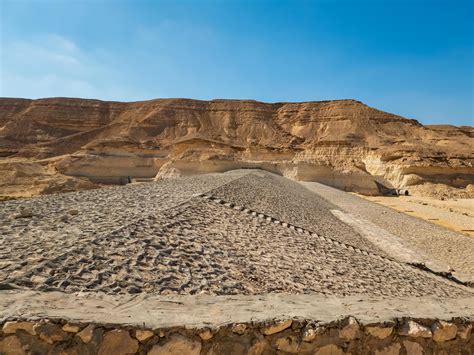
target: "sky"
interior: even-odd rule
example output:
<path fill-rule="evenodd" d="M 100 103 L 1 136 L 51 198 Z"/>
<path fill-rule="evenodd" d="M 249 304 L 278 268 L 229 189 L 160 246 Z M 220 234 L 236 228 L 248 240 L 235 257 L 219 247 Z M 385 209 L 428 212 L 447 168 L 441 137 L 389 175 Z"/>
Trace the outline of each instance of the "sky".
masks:
<path fill-rule="evenodd" d="M 252 0 L 149 1 L 139 0 L 0 0 L 0 96 L 32 98 L 53 97 L 76 97 L 123 101 L 132 101 L 170 97 L 182 97 L 207 100 L 217 98 L 252 99 L 267 102 L 357 99 L 373 107 L 431 124 L 474 125 L 474 0 L 322 0 L 304 1 Z"/>

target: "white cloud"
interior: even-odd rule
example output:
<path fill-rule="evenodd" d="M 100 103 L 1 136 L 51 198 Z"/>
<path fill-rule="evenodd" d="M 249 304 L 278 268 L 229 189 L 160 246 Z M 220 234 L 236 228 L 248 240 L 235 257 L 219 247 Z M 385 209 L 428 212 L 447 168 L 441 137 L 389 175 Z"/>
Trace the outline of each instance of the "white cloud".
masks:
<path fill-rule="evenodd" d="M 1 44 L 0 96 L 35 98 L 58 96 L 108 99 L 119 100 L 128 100 L 136 98 L 136 94 L 131 94 L 130 90 L 116 83 L 116 76 L 114 72 L 95 58 L 93 53 L 89 53 L 80 48 L 75 42 L 68 38 L 55 34 L 43 34 L 32 38 L 6 42 Z"/>

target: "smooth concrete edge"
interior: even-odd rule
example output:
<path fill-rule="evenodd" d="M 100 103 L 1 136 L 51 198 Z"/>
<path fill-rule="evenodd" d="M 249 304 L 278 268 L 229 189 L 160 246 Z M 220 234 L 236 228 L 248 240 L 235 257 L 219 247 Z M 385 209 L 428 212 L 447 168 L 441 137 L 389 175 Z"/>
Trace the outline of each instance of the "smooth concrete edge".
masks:
<path fill-rule="evenodd" d="M 135 296 L 110 295 L 95 293 L 83 293 L 69 294 L 58 292 L 16 291 L 0 291 L 0 321 L 15 319 L 31 320 L 44 318 L 55 319 L 64 319 L 71 322 L 88 323 L 117 324 L 124 326 L 140 326 L 154 329 L 184 326 L 190 328 L 197 327 L 218 327 L 229 324 L 248 322 L 263 322 L 278 319 L 308 319 L 327 324 L 351 316 L 356 318 L 363 324 L 378 323 L 402 318 L 451 320 L 455 318 L 461 318 L 474 322 L 474 298 L 438 299 L 432 297 L 412 298 L 374 298 L 366 296 L 330 297 L 307 294 L 298 295 L 284 294 L 272 294 L 249 296 L 238 295 L 234 296 L 189 295 L 175 296 L 159 296 L 142 294 Z"/>

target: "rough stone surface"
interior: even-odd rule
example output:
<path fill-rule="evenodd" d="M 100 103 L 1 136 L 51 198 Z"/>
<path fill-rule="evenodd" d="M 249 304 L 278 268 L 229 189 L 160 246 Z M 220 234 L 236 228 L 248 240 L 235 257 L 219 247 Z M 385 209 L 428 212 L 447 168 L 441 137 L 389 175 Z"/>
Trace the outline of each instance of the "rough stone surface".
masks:
<path fill-rule="evenodd" d="M 87 325 L 83 330 L 76 334 L 83 342 L 87 344 L 91 342 L 97 344 L 100 342 L 102 338 L 103 330 L 99 328 L 97 328 L 92 324 Z"/>
<path fill-rule="evenodd" d="M 203 340 L 205 341 L 211 339 L 213 336 L 212 332 L 209 329 L 205 329 L 199 333 L 199 337 Z"/>
<path fill-rule="evenodd" d="M 305 328 L 302 335 L 302 341 L 307 342 L 311 342 L 315 340 L 317 336 L 320 332 L 320 331 L 317 327 L 316 330 L 313 326 L 309 326 Z"/>
<path fill-rule="evenodd" d="M 65 331 L 61 329 L 61 327 L 57 325 L 49 323 L 39 323 L 34 326 L 34 330 L 38 335 L 41 339 L 49 344 L 53 344 L 55 342 L 62 341 L 68 339 L 68 335 Z"/>
<path fill-rule="evenodd" d="M 453 339 L 456 337 L 457 331 L 457 327 L 455 324 L 446 322 L 444 321 L 440 321 L 435 323 L 432 327 L 433 339 L 437 342 L 442 342 Z"/>
<path fill-rule="evenodd" d="M 473 326 L 470 324 L 463 324 L 458 327 L 458 337 L 464 340 L 468 340 L 470 338 Z"/>
<path fill-rule="evenodd" d="M 366 333 L 374 337 L 376 337 L 380 339 L 384 339 L 391 335 L 393 331 L 393 327 L 391 326 L 381 326 L 383 327 L 377 326 L 366 326 L 365 329 Z"/>
<path fill-rule="evenodd" d="M 332 344 L 328 344 L 330 345 L 326 345 L 317 349 L 314 354 L 317 355 L 343 355 L 344 353 L 343 349 L 342 349 L 336 345 Z"/>
<path fill-rule="evenodd" d="M 437 355 L 468 354 L 474 352 L 474 339 L 448 336 L 444 336 L 444 340 L 432 338 L 415 337 L 400 334 L 404 324 L 398 319 L 378 323 L 372 322 L 365 324 L 357 319 L 360 334 L 350 340 L 340 338 L 340 331 L 355 323 L 349 320 L 326 323 L 317 322 L 313 320 L 295 319 L 289 327 L 271 335 L 262 335 L 262 327 L 266 324 L 252 321 L 237 324 L 246 325 L 244 334 L 233 333 L 232 326 L 224 324 L 212 328 L 212 338 L 202 339 L 199 335 L 205 329 L 185 326 L 161 329 L 152 331 L 130 326 L 110 328 L 110 325 L 91 324 L 84 329 L 83 337 L 87 334 L 91 340 L 86 344 L 74 333 L 65 332 L 62 328 L 65 324 L 64 320 L 58 322 L 45 319 L 38 320 L 34 328 L 36 336 L 20 329 L 14 334 L 0 333 L 0 354 L 16 355 L 25 353 L 42 354 L 80 355 L 85 354 L 117 355 L 134 354 L 204 354 L 209 355 L 232 354 L 257 354 L 261 355 L 272 354 L 345 354 L 404 355 L 433 354 Z M 449 322 L 432 319 L 424 319 L 423 323 L 434 329 L 438 327 L 447 328 L 452 332 L 452 324 L 456 325 L 458 334 L 473 325 L 465 319 L 454 318 Z M 373 337 L 368 328 L 386 328 L 393 327 L 395 331 L 389 335 L 372 330 Z M 308 330 L 314 330 L 318 335 L 309 342 L 303 340 Z M 84 324 L 72 319 L 70 324 Z M 162 334 L 163 338 L 154 337 L 154 333 Z M 108 329 L 102 338 L 103 328 Z M 376 335 L 387 336 L 382 339 Z"/>
<path fill-rule="evenodd" d="M 244 334 L 247 328 L 248 327 L 244 324 L 240 323 L 232 326 L 232 332 L 237 333 L 235 334 L 240 334 L 240 335 Z"/>
<path fill-rule="evenodd" d="M 358 323 L 356 319 L 352 317 L 349 317 L 347 324 L 339 331 L 339 337 L 346 341 L 350 341 L 355 339 L 359 337 L 360 335 L 360 328 Z"/>
<path fill-rule="evenodd" d="M 430 329 L 412 320 L 407 320 L 404 325 L 400 331 L 399 334 L 415 338 L 430 338 L 432 337 L 432 333 Z"/>
<path fill-rule="evenodd" d="M 404 342 L 403 340 L 403 345 L 408 355 L 424 355 L 423 347 L 420 344 L 413 341 L 405 340 Z"/>
<path fill-rule="evenodd" d="M 142 330 L 140 329 L 135 331 L 135 336 L 139 341 L 143 343 L 154 336 L 154 334 L 152 331 L 148 330 Z"/>
<path fill-rule="evenodd" d="M 266 350 L 269 346 L 268 342 L 266 340 L 258 339 L 254 341 L 250 347 L 247 352 L 247 355 L 260 355 L 264 354 L 265 348 Z"/>
<path fill-rule="evenodd" d="M 12 321 L 10 322 L 6 322 L 3 326 L 2 331 L 6 334 L 13 334 L 18 330 L 23 330 L 33 335 L 37 334 L 36 333 L 34 329 L 34 325 L 36 325 L 32 322 L 16 321 Z"/>
<path fill-rule="evenodd" d="M 9 355 L 26 355 L 27 353 L 23 347 L 18 337 L 12 335 L 10 336 L 3 338 L 5 339 L 0 339 L 0 354 Z"/>
<path fill-rule="evenodd" d="M 82 329 L 77 325 L 67 323 L 61 328 L 66 332 L 73 333 L 77 333 Z"/>
<path fill-rule="evenodd" d="M 99 347 L 98 354 L 101 355 L 110 355 L 108 354 L 121 355 L 134 354 L 139 350 L 138 341 L 132 338 L 127 330 L 113 330 L 106 333 Z"/>
<path fill-rule="evenodd" d="M 264 335 L 271 335 L 282 331 L 290 327 L 293 321 L 289 320 L 284 320 L 266 326 L 262 331 Z"/>
<path fill-rule="evenodd" d="M 285 336 L 278 338 L 275 342 L 276 348 L 281 351 L 283 351 L 289 353 L 298 353 L 300 348 L 300 343 L 297 337 L 295 336 Z"/>
<path fill-rule="evenodd" d="M 401 346 L 399 343 L 394 343 L 389 345 L 379 350 L 375 350 L 374 354 L 377 355 L 398 355 L 400 354 Z"/>
<path fill-rule="evenodd" d="M 201 343 L 195 340 L 191 339 L 179 334 L 172 335 L 172 336 L 162 344 L 158 345 L 154 345 L 148 353 L 148 355 L 175 355 L 182 354 L 195 355 L 199 355 L 201 350 Z"/>

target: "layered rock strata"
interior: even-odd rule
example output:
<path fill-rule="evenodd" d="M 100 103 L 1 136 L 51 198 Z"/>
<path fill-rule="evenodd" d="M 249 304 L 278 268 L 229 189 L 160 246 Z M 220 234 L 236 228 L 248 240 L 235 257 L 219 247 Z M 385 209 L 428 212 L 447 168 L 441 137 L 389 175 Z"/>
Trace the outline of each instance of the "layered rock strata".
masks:
<path fill-rule="evenodd" d="M 22 171 L 30 163 L 30 171 L 38 170 L 38 175 L 43 176 L 45 167 L 60 179 L 71 176 L 79 181 L 68 184 L 80 189 L 88 186 L 83 179 L 98 183 L 124 183 L 128 181 L 225 171 L 240 168 L 259 168 L 298 180 L 319 182 L 346 190 L 375 194 L 432 183 L 463 189 L 473 184 L 474 129 L 470 127 L 438 126 L 423 126 L 419 122 L 374 109 L 354 100 L 344 100 L 292 103 L 264 103 L 248 100 L 222 100 L 202 101 L 186 99 L 163 99 L 127 103 L 59 98 L 33 100 L 0 98 L 0 157 L 0 170 Z M 0 182 L 0 193 L 11 196 L 12 178 Z M 62 190 L 61 184 L 56 184 L 56 188 L 39 188 L 29 194 L 38 194 Z M 22 188 L 17 178 L 17 190 Z"/>

